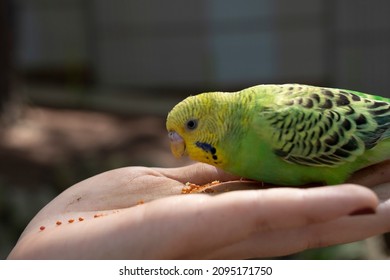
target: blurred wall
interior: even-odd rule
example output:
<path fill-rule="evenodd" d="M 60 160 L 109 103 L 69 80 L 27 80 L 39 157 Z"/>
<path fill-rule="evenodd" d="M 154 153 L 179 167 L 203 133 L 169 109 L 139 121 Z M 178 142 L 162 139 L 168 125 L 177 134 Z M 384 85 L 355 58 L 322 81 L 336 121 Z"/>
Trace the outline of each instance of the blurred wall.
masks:
<path fill-rule="evenodd" d="M 17 54 L 17 64 L 22 69 L 47 68 L 55 68 L 64 67 L 71 63 L 86 64 L 88 59 L 87 44 L 89 39 L 87 34 L 85 13 L 83 5 L 85 1 L 75 0 L 16 0 L 16 6 L 18 22 L 18 28 L 17 33 L 18 37 Z"/>
<path fill-rule="evenodd" d="M 341 87 L 350 88 L 354 88 L 384 95 L 390 97 L 390 5 L 390 1 L 384 0 L 369 1 L 359 0 L 344 0 L 340 1 L 334 1 L 334 24 L 330 31 L 329 57 L 333 64 L 328 66 L 328 72 L 331 73 L 332 81 Z"/>
<path fill-rule="evenodd" d="M 342 0 L 244 0 L 240 1 L 224 0 L 167 0 L 163 1 L 143 0 L 16 0 L 19 21 L 18 30 L 17 63 L 21 70 L 60 68 L 67 69 L 87 69 L 96 85 L 159 89 L 164 88 L 201 88 L 214 87 L 231 88 L 261 83 L 298 82 L 357 89 L 389 96 L 390 78 L 390 1 Z"/>

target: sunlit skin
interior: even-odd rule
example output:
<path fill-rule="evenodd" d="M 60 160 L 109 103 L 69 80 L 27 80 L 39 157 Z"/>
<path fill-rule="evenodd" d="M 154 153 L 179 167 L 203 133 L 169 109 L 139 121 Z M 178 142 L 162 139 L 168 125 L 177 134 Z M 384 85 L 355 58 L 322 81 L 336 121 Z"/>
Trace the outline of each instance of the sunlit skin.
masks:
<path fill-rule="evenodd" d="M 160 168 L 130 167 L 109 171 L 87 179 L 67 189 L 43 208 L 28 225 L 10 254 L 8 259 L 237 259 L 280 256 L 297 252 L 307 249 L 355 241 L 390 231 L 390 188 L 380 184 L 390 181 L 390 161 L 354 173 L 348 184 L 313 188 L 287 188 L 255 189 L 225 192 L 218 194 L 180 194 L 186 182 L 204 184 L 215 180 L 224 181 L 238 180 L 236 184 L 244 189 L 249 187 L 243 181 L 210 165 L 200 163 L 180 168 Z"/>

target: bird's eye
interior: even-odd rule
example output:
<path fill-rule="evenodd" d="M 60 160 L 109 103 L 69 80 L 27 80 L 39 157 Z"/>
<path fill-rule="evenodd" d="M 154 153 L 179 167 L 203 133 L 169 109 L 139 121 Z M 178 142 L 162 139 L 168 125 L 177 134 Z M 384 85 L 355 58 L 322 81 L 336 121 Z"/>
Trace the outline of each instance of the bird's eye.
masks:
<path fill-rule="evenodd" d="M 192 130 L 194 130 L 196 128 L 198 124 L 197 120 L 191 119 L 192 120 L 188 120 L 186 124 L 187 129 Z"/>

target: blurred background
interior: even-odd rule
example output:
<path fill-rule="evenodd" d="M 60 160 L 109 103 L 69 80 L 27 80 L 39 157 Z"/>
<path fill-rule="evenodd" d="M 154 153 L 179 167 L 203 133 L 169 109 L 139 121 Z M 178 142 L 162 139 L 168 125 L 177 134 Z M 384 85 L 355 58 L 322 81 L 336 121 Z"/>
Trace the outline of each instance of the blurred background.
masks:
<path fill-rule="evenodd" d="M 0 0 L 0 220 L 0 258 L 6 257 L 30 219 L 46 204 L 62 191 L 77 182 L 100 172 L 129 165 L 159 166 L 168 167 L 184 165 L 189 161 L 178 161 L 170 154 L 165 129 L 165 117 L 171 107 L 185 97 L 204 91 L 225 90 L 236 90 L 262 83 L 286 83 L 291 82 L 352 89 L 390 97 L 390 1 L 342 0 L 207 0 L 155 0 Z M 341 259 L 388 258 L 383 235 L 360 242 L 318 250 L 311 250 L 286 258 Z"/>

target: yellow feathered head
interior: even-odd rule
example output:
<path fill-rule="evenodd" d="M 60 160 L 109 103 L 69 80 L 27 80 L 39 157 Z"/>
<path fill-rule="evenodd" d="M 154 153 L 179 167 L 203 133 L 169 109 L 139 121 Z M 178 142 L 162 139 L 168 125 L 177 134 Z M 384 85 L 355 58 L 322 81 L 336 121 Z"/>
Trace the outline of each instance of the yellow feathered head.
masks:
<path fill-rule="evenodd" d="M 184 100 L 175 106 L 168 115 L 166 124 L 172 152 L 177 158 L 187 154 L 191 159 L 216 165 L 222 164 L 218 156 L 218 149 L 220 142 L 226 130 L 224 123 L 224 112 L 221 111 L 223 100 L 220 95 L 222 93 L 216 93 L 205 93 L 189 97 Z"/>

